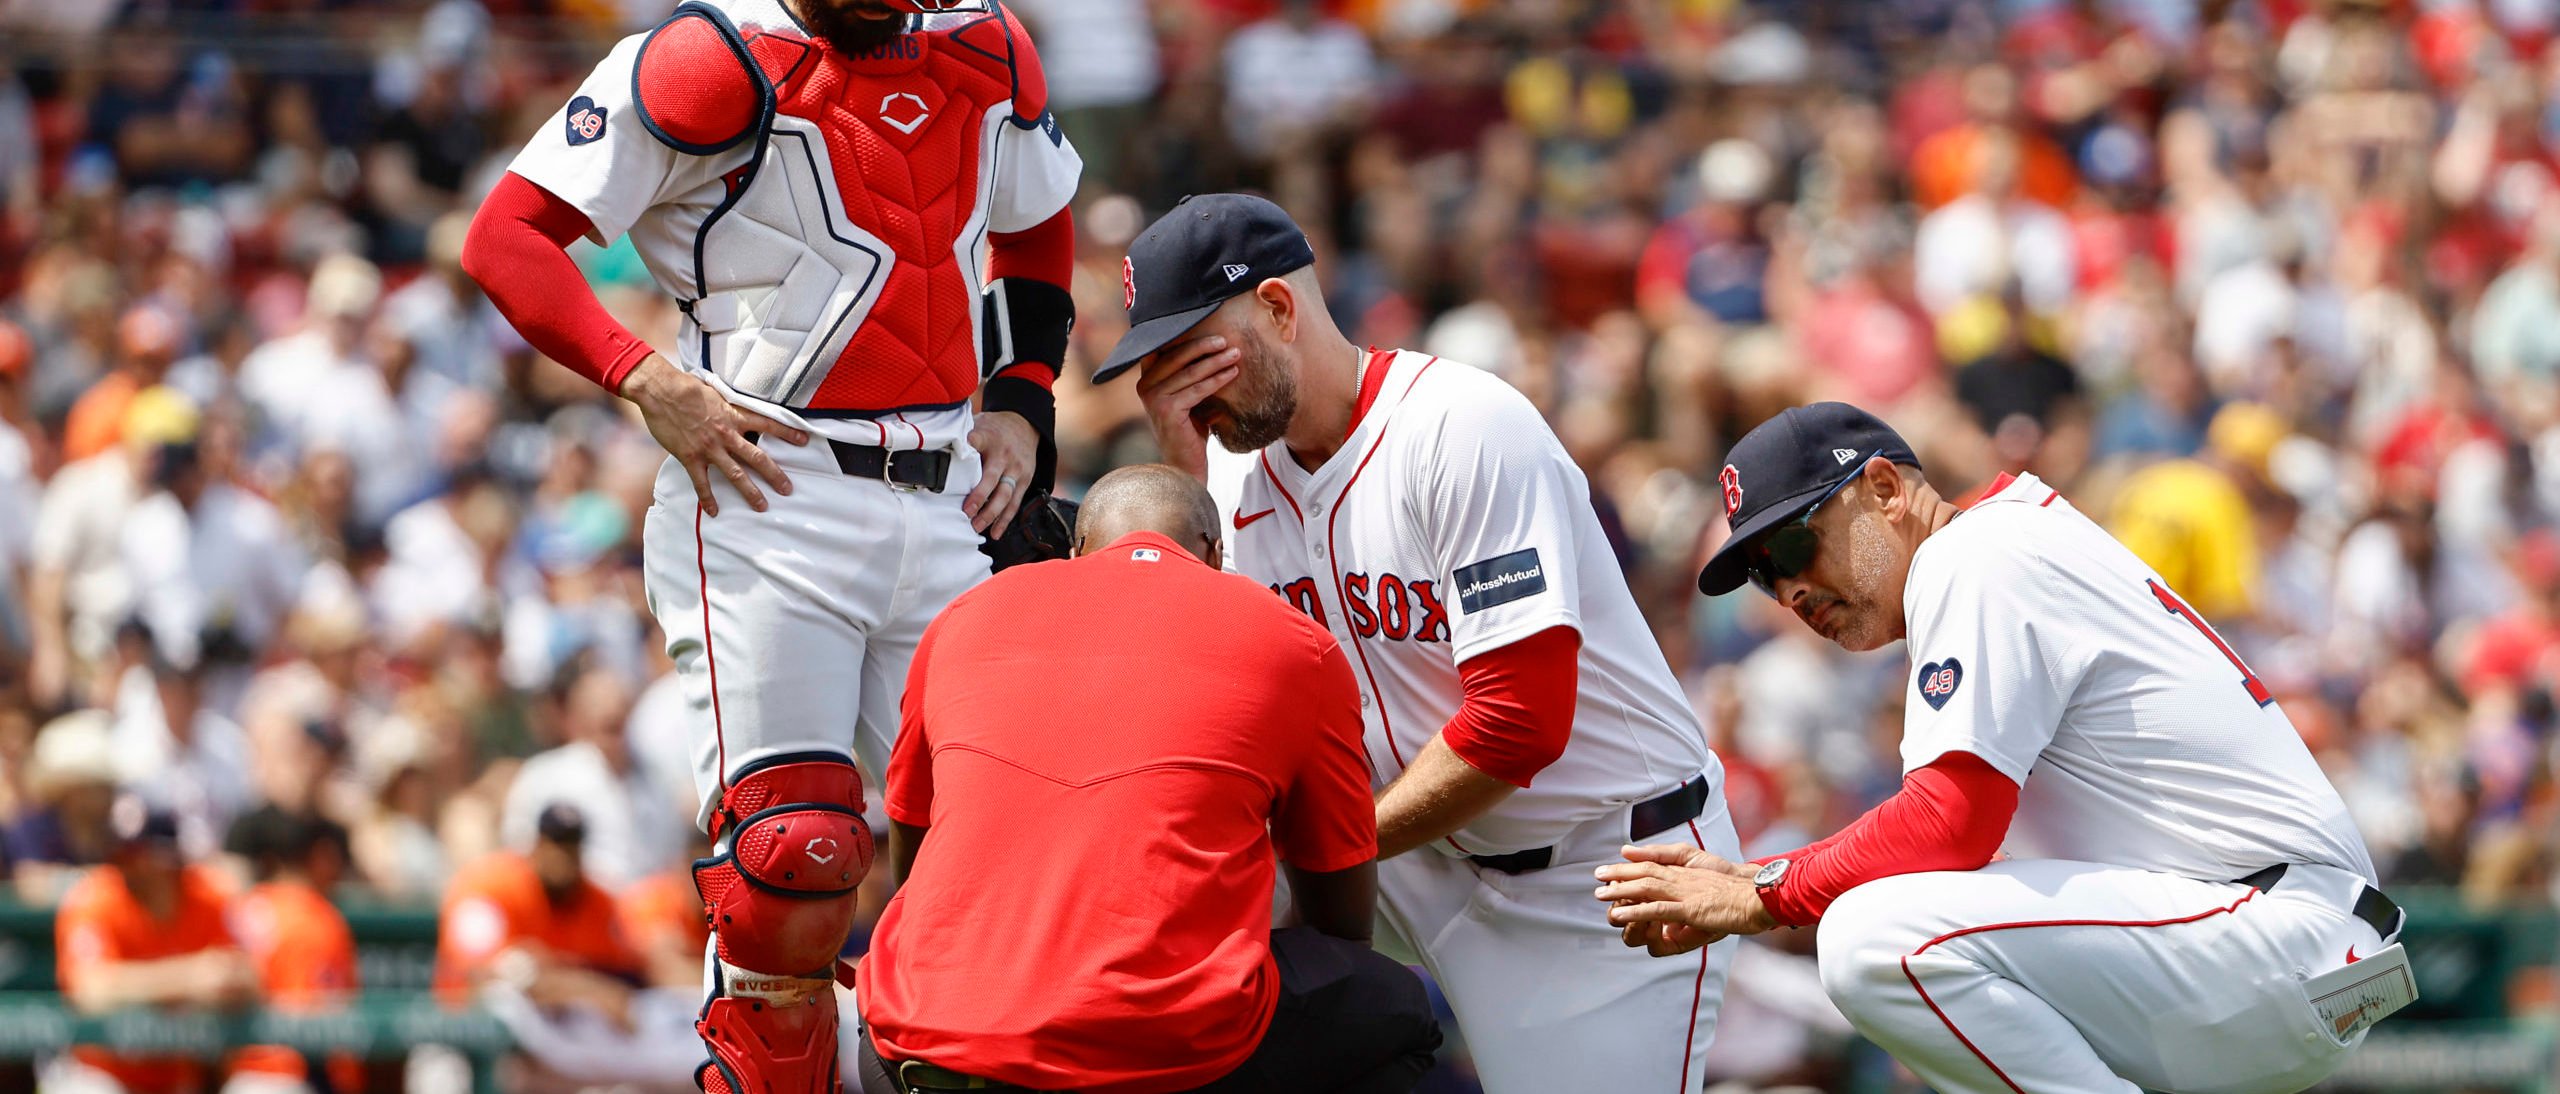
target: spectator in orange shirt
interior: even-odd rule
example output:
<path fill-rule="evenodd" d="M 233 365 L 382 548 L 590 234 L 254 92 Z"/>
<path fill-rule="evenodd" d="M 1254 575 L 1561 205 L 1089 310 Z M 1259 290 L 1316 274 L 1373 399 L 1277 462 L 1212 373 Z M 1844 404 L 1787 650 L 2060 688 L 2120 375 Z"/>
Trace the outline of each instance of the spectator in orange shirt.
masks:
<path fill-rule="evenodd" d="M 224 1008 L 247 1006 L 258 998 L 257 974 L 227 928 L 222 887 L 208 868 L 182 860 L 175 817 L 128 796 L 114 806 L 114 826 L 118 841 L 113 856 L 72 888 L 56 913 L 58 977 L 66 1001 L 82 1014 L 101 1014 L 133 1007 Z M 49 1091 L 139 1094 L 183 1094 L 208 1087 L 206 1065 L 193 1059 L 123 1055 L 84 1045 L 45 1067 L 42 1088 Z"/>
<path fill-rule="evenodd" d="M 1992 153 L 1992 137 L 2017 143 L 2019 192 L 2029 199 L 2056 209 L 2069 208 L 2078 190 L 2078 176 L 2068 156 L 2052 142 L 2020 123 L 2020 98 L 2016 77 L 1999 63 L 1984 63 L 1966 72 L 1962 94 L 1967 120 L 1923 139 L 1912 155 L 1909 172 L 1913 196 L 1924 210 L 1935 210 L 1966 194 L 1981 171 L 1983 156 Z"/>
<path fill-rule="evenodd" d="M 710 934 L 704 906 L 688 865 L 637 880 L 618 895 L 619 919 L 625 936 L 644 962 L 646 982 L 652 986 L 699 990 L 703 961 Z M 707 837 L 696 832 L 687 861 L 711 854 Z"/>
<path fill-rule="evenodd" d="M 613 898 L 584 875 L 582 852 L 586 833 L 584 816 L 573 806 L 555 802 L 540 813 L 531 852 L 497 851 L 462 869 L 451 882 L 441 912 L 436 991 L 450 1003 L 465 1003 L 473 990 L 494 980 L 513 987 L 539 1008 L 585 1006 L 601 1012 L 617 1025 L 627 1028 L 630 996 L 641 977 L 643 963 L 622 932 Z"/>
<path fill-rule="evenodd" d="M 114 447 L 121 439 L 125 414 L 135 395 L 162 382 L 180 349 L 181 329 L 176 318 L 156 305 L 139 305 L 127 311 L 117 325 L 117 342 L 121 364 L 88 388 L 70 409 L 64 427 L 61 457 L 66 462 L 83 459 Z"/>
<path fill-rule="evenodd" d="M 268 1005 L 282 1013 L 326 1012 L 342 1005 L 358 988 L 357 952 L 348 922 L 326 895 L 344 874 L 348 858 L 346 830 L 325 818 L 295 814 L 270 806 L 246 815 L 233 825 L 227 848 L 247 858 L 259 883 L 234 901 L 229 912 L 232 930 L 257 969 Z M 313 1077 L 301 1054 L 279 1046 L 255 1046 L 239 1052 L 232 1063 L 236 1086 L 242 1074 L 275 1075 L 298 1089 Z M 326 1075 L 333 1090 L 354 1090 L 363 1088 L 362 1060 L 343 1055 L 330 1061 Z"/>

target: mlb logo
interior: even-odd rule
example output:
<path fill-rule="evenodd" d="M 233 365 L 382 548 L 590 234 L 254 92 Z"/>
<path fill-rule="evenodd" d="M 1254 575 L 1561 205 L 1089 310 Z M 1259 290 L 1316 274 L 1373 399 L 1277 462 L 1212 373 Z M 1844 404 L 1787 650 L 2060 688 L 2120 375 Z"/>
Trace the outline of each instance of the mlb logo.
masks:
<path fill-rule="evenodd" d="M 1159 550 L 1151 548 L 1137 548 L 1132 551 L 1131 557 L 1133 561 L 1142 562 L 1159 562 L 1162 556 Z"/>

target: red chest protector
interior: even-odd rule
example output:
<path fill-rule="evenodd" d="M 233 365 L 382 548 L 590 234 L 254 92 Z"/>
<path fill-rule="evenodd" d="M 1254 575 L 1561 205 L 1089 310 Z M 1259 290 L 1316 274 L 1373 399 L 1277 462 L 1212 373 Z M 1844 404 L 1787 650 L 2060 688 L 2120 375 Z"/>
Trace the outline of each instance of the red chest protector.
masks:
<path fill-rule="evenodd" d="M 772 0 L 728 0 L 716 7 L 698 1 L 681 6 L 642 46 L 634 86 L 649 130 L 678 151 L 711 156 L 753 140 L 753 154 L 724 176 L 728 198 L 705 217 L 695 247 L 697 295 L 762 293 L 763 315 L 782 317 L 755 330 L 756 348 L 705 348 L 713 367 L 743 391 L 810 411 L 854 414 L 965 403 L 981 379 L 981 256 L 987 235 L 987 170 L 999 126 L 1046 126 L 1045 90 L 1026 36 L 1001 8 L 974 15 L 929 17 L 880 48 L 853 58 L 810 36 Z M 720 285 L 724 256 L 744 254 L 725 269 L 765 262 L 772 288 L 740 276 Z M 776 255 L 806 245 L 811 262 Z M 793 277 L 821 285 L 813 290 L 792 286 Z"/>

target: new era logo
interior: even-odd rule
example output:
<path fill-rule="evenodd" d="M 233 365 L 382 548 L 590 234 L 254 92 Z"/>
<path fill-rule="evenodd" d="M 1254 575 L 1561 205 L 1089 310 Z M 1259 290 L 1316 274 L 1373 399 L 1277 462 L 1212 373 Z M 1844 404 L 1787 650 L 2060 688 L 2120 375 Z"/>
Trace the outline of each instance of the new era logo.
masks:
<path fill-rule="evenodd" d="M 1249 272 L 1250 266 L 1243 264 L 1228 264 L 1222 267 L 1228 282 L 1236 281 Z"/>
<path fill-rule="evenodd" d="M 1855 458 L 1856 451 L 1844 448 L 1834 448 L 1832 453 L 1839 464 L 1845 465 Z"/>

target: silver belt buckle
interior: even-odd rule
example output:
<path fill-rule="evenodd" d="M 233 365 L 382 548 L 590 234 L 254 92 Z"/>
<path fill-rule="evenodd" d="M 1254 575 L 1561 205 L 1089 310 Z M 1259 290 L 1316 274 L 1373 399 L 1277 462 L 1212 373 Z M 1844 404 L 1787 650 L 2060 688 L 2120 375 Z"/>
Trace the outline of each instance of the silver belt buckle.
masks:
<path fill-rule="evenodd" d="M 903 450 L 883 448 L 884 456 L 881 474 L 881 481 L 895 491 L 907 493 L 921 493 L 926 489 L 923 485 L 900 482 L 894 478 L 895 457 Z M 905 451 L 925 452 L 921 449 Z"/>

